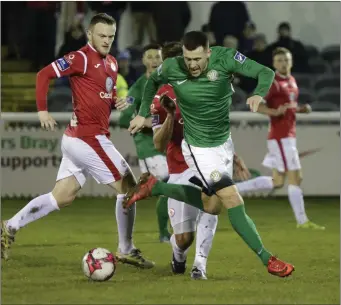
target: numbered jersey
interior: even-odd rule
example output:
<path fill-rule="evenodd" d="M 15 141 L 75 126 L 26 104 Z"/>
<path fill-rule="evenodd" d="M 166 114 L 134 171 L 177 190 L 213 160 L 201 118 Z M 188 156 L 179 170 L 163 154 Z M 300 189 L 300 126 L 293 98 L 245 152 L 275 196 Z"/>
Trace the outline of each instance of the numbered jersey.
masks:
<path fill-rule="evenodd" d="M 268 94 L 265 98 L 266 103 L 269 108 L 277 109 L 280 106 L 286 104 L 290 104 L 290 107 L 283 116 L 275 117 L 270 117 L 270 127 L 268 137 L 268 139 L 279 139 L 291 137 L 296 137 L 296 114 L 297 104 L 299 92 L 296 82 L 295 78 L 292 76 L 288 77 L 284 77 L 276 73 L 275 79 L 270 89 Z"/>
<path fill-rule="evenodd" d="M 73 109 L 74 111 L 71 122 L 67 128 L 65 134 L 72 137 L 83 137 L 101 135 L 105 135 L 109 136 L 109 119 L 116 95 L 116 85 L 118 68 L 116 59 L 110 55 L 103 57 L 89 44 L 77 51 L 72 52 L 58 59 L 38 73 L 37 80 L 37 102 L 38 110 L 47 110 L 46 100 L 46 96 L 48 88 L 48 79 L 51 78 L 69 76 L 72 91 Z"/>
<path fill-rule="evenodd" d="M 183 119 L 182 119 L 179 107 L 176 104 L 176 112 L 175 114 L 173 131 L 171 140 L 168 144 L 167 149 L 167 161 L 169 170 L 169 174 L 178 174 L 184 172 L 188 167 L 184 159 L 182 152 L 181 145 L 183 138 Z M 173 89 L 171 85 L 163 85 L 159 90 L 155 96 L 151 105 L 152 123 L 153 130 L 161 127 L 167 117 L 167 113 L 160 103 L 160 97 L 163 93 L 168 92 L 167 95 L 175 101 L 176 99 Z"/>

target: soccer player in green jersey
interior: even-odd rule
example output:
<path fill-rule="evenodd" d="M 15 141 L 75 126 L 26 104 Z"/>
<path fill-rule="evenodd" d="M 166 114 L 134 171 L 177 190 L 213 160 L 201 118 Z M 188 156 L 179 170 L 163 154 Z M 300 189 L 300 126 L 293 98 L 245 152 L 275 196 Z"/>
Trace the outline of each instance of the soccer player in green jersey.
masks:
<path fill-rule="evenodd" d="M 214 214 L 220 212 L 221 205 L 227 209 L 230 221 L 234 229 L 244 241 L 258 256 L 267 268 L 269 273 L 282 277 L 290 275 L 294 271 L 294 266 L 275 257 L 264 247 L 255 225 L 250 217 L 246 214 L 243 200 L 238 191 L 232 179 L 234 147 L 231 138 L 229 126 L 229 113 L 233 91 L 231 81 L 234 73 L 258 79 L 258 84 L 253 94 L 247 101 L 252 111 L 256 112 L 263 98 L 267 93 L 274 78 L 274 71 L 249 59 L 236 50 L 222 47 L 209 47 L 206 35 L 201 32 L 194 31 L 185 34 L 183 41 L 183 56 L 167 59 L 151 76 L 147 82 L 139 114 L 131 121 L 129 129 L 133 135 L 144 126 L 151 102 L 160 84 L 170 83 L 173 87 L 184 122 L 184 139 L 182 145 L 182 150 L 187 164 L 196 173 L 196 177 L 201 183 L 203 193 L 199 194 L 200 190 L 190 186 L 166 184 L 158 181 L 152 176 L 145 180 L 140 181 L 134 192 L 127 195 L 125 205 L 129 206 L 132 201 L 139 200 L 147 196 L 163 194 L 167 196 L 196 206 L 206 212 Z M 217 200 L 206 200 L 213 195 Z"/>
<path fill-rule="evenodd" d="M 134 141 L 139 161 L 140 170 L 142 174 L 149 173 L 153 175 L 162 181 L 167 180 L 169 175 L 168 171 L 168 167 L 165 155 L 161 154 L 154 146 L 153 139 L 153 132 L 151 128 L 151 118 L 148 118 L 148 125 L 141 132 L 134 135 Z M 162 63 L 161 52 L 161 46 L 157 44 L 150 44 L 144 47 L 142 60 L 145 67 L 146 67 L 146 71 L 134 84 L 129 90 L 128 95 L 128 100 L 131 104 L 131 106 L 122 112 L 119 119 L 119 127 L 128 128 L 130 122 L 134 115 L 138 113 L 142 100 L 145 85 L 152 72 Z M 167 206 L 168 197 L 160 196 L 156 206 L 159 230 L 159 234 L 160 242 L 169 242 L 170 234 L 168 230 L 168 219 L 169 221 Z"/>

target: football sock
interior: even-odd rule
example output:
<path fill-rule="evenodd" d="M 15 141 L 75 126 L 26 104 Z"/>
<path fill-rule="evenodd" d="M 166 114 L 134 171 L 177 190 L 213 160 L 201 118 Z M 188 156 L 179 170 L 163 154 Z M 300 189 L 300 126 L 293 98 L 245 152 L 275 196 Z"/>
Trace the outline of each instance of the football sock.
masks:
<path fill-rule="evenodd" d="M 304 202 L 303 195 L 302 191 L 300 187 L 295 185 L 288 185 L 288 193 L 289 201 L 293 210 L 296 220 L 298 224 L 302 224 L 308 221 L 308 218 L 305 211 L 305 207 Z"/>
<path fill-rule="evenodd" d="M 228 209 L 228 213 L 231 224 L 234 229 L 241 237 L 244 241 L 258 256 L 262 261 L 265 266 L 267 266 L 269 258 L 273 255 L 265 249 L 258 233 L 255 225 L 251 218 L 246 214 L 244 204 L 243 204 L 236 207 Z"/>
<path fill-rule="evenodd" d="M 201 197 L 201 189 L 187 185 L 170 184 L 158 180 L 152 189 L 152 196 L 156 196 L 163 195 L 191 205 L 203 211 L 203 203 Z"/>
<path fill-rule="evenodd" d="M 162 196 L 160 196 L 159 199 L 156 204 L 156 209 L 158 222 L 159 230 L 160 237 L 170 237 L 170 234 L 168 230 L 168 218 L 169 220 L 168 213 L 168 197 Z"/>
<path fill-rule="evenodd" d="M 260 191 L 268 191 L 272 190 L 274 186 L 272 177 L 264 176 L 259 176 L 261 177 L 256 177 L 256 178 L 241 182 L 235 184 L 238 189 L 239 193 L 242 194 L 249 192 Z"/>
<path fill-rule="evenodd" d="M 41 195 L 37 197 L 32 200 L 23 208 L 7 222 L 7 227 L 9 231 L 17 231 L 28 224 L 45 216 L 54 211 L 59 209 L 57 202 L 51 192 L 47 194 Z"/>
<path fill-rule="evenodd" d="M 122 203 L 125 197 L 125 194 L 118 194 L 116 201 L 116 216 L 118 232 L 119 246 L 119 251 L 124 254 L 128 254 L 134 248 L 132 236 L 133 232 L 135 218 L 136 212 L 136 206 L 135 202 L 129 209 L 124 209 Z"/>
<path fill-rule="evenodd" d="M 212 246 L 212 244 L 216 229 L 218 221 L 218 215 L 211 215 L 201 211 L 198 217 L 197 231 L 196 236 L 196 249 L 195 258 L 193 266 L 196 266 L 200 270 L 206 272 L 207 259 Z"/>
<path fill-rule="evenodd" d="M 180 249 L 176 243 L 175 235 L 173 234 L 170 239 L 170 240 L 173 250 L 174 257 L 177 262 L 185 262 L 187 258 L 187 254 L 189 250 L 189 246 L 186 250 L 182 250 L 181 247 Z"/>

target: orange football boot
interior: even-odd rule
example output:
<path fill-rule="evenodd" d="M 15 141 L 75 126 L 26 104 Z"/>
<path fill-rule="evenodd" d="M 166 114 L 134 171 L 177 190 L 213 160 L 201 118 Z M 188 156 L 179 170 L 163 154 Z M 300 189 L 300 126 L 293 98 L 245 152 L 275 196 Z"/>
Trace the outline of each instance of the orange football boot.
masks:
<path fill-rule="evenodd" d="M 274 275 L 281 277 L 285 277 L 290 276 L 295 269 L 293 265 L 285 262 L 279 259 L 274 256 L 271 256 L 269 259 L 267 269 L 268 267 L 268 272 Z"/>

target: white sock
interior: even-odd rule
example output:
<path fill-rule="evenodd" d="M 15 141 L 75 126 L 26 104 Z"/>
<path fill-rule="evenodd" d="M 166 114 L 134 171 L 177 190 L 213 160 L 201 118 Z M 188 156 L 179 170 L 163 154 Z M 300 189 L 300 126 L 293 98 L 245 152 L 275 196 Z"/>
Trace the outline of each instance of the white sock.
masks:
<path fill-rule="evenodd" d="M 54 211 L 59 209 L 57 202 L 51 192 L 47 194 L 41 195 L 37 197 L 32 200 L 22 209 L 7 222 L 7 228 L 11 231 L 17 231 L 28 224 L 45 216 Z"/>
<path fill-rule="evenodd" d="M 200 211 L 198 218 L 197 228 L 196 241 L 196 251 L 195 258 L 193 266 L 196 266 L 200 270 L 206 272 L 207 259 L 212 246 L 213 238 L 214 237 L 218 221 L 218 215 L 213 215 Z"/>
<path fill-rule="evenodd" d="M 288 185 L 288 193 L 289 201 L 293 210 L 296 220 L 298 224 L 302 224 L 308 221 L 308 218 L 305 211 L 304 199 L 303 198 L 303 193 L 300 187 L 295 185 Z"/>
<path fill-rule="evenodd" d="M 187 258 L 187 254 L 189 250 L 189 248 L 188 248 L 185 250 L 180 249 L 176 243 L 175 235 L 173 233 L 170 239 L 170 242 L 172 246 L 173 250 L 174 257 L 177 262 L 185 262 Z"/>
<path fill-rule="evenodd" d="M 256 177 L 256 178 L 241 182 L 235 184 L 238 189 L 239 193 L 242 194 L 249 192 L 260 191 L 268 191 L 272 190 L 274 186 L 273 183 L 272 177 L 266 176 L 259 176 L 261 177 Z"/>
<path fill-rule="evenodd" d="M 135 219 L 136 211 L 136 206 L 135 202 L 129 209 L 124 209 L 122 203 L 124 199 L 125 195 L 123 194 L 118 194 L 116 202 L 116 216 L 118 232 L 119 243 L 118 247 L 120 252 L 124 254 L 128 254 L 134 247 L 132 238 Z"/>

